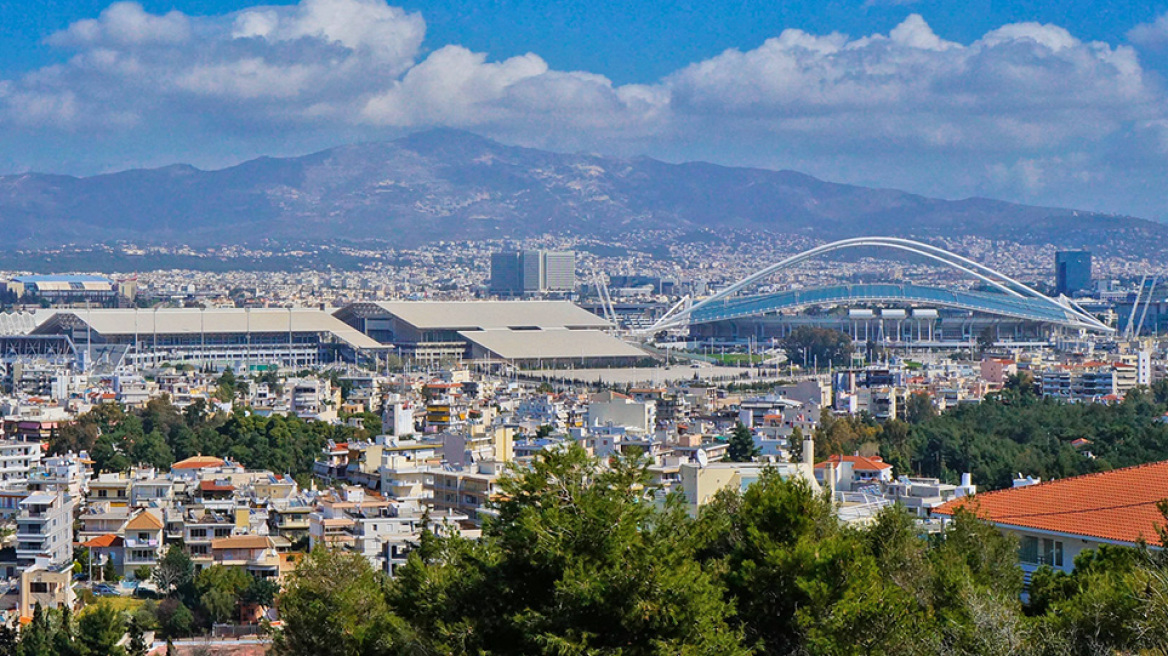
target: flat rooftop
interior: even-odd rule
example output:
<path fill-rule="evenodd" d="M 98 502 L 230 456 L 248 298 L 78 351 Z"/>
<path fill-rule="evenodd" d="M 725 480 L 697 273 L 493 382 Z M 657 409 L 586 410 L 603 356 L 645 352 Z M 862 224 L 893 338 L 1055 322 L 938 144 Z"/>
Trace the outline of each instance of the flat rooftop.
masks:
<path fill-rule="evenodd" d="M 568 301 L 555 301 L 494 300 L 490 301 L 405 301 L 379 302 L 374 305 L 395 317 L 420 329 L 490 330 L 494 329 L 539 328 L 600 329 L 612 327 L 610 322 Z"/>
<path fill-rule="evenodd" d="M 459 335 L 468 341 L 508 360 L 561 359 L 643 358 L 648 356 L 645 352 L 600 330 L 572 330 L 559 328 L 543 330 L 513 330 L 501 329 L 477 331 L 460 331 Z"/>

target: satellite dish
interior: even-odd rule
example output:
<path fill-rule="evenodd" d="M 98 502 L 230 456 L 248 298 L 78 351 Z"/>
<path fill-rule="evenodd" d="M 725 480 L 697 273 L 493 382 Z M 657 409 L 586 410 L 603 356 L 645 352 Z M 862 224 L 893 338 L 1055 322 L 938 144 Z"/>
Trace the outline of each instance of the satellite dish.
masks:
<path fill-rule="evenodd" d="M 699 448 L 696 452 L 696 457 L 699 467 L 705 468 L 709 464 L 709 460 L 707 452 L 703 449 Z"/>

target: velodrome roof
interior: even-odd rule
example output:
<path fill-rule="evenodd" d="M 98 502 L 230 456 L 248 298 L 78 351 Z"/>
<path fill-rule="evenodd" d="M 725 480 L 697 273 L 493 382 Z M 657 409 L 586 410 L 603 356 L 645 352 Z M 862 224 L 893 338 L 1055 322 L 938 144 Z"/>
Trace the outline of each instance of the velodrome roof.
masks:
<path fill-rule="evenodd" d="M 568 301 L 555 301 L 493 300 L 489 301 L 401 301 L 379 302 L 374 305 L 405 322 L 420 329 L 486 330 L 525 327 L 556 328 L 611 328 L 610 322 Z"/>
<path fill-rule="evenodd" d="M 498 329 L 478 331 L 460 331 L 459 335 L 468 341 L 489 351 L 501 358 L 511 360 L 595 358 L 636 358 L 647 357 L 643 351 L 599 330 L 572 330 L 559 328 L 543 330 L 518 330 Z"/>
<path fill-rule="evenodd" d="M 55 325 L 65 317 L 75 317 L 101 335 L 197 334 L 204 333 L 285 333 L 289 332 L 330 333 L 354 348 L 371 349 L 384 348 L 381 344 L 324 311 L 307 308 L 214 308 L 210 309 L 186 308 L 164 308 L 160 309 L 118 309 L 60 310 L 33 330 L 31 334 L 51 334 Z"/>

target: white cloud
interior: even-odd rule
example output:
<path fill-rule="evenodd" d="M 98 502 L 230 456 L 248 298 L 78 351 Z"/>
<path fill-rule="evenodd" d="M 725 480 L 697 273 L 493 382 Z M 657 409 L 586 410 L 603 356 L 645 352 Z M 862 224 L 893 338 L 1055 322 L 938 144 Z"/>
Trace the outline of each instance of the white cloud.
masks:
<path fill-rule="evenodd" d="M 1148 79 L 1132 46 L 1082 41 L 1061 26 L 1032 23 L 1006 24 L 967 44 L 940 38 L 920 15 L 913 14 L 887 33 L 854 37 L 787 29 L 752 50 L 731 49 L 647 84 L 617 85 L 595 72 L 554 70 L 535 52 L 498 61 L 454 43 L 424 53 L 425 19 L 379 0 L 303 0 L 292 6 L 257 6 L 223 16 L 153 15 L 134 3 L 114 3 L 95 19 L 79 21 L 45 41 L 70 53 L 70 59 L 0 83 L 0 131 L 8 126 L 52 132 L 83 129 L 116 135 L 158 126 L 192 124 L 189 149 L 210 138 L 244 139 L 254 130 L 335 134 L 337 142 L 430 126 L 465 127 L 529 144 L 581 148 L 606 147 L 709 156 L 783 166 L 804 164 L 829 177 L 864 169 L 885 170 L 890 157 L 929 162 L 929 175 L 952 160 L 952 194 L 971 188 L 972 169 L 986 185 L 1015 193 L 1055 193 L 1058 168 L 1084 170 L 1112 159 L 1130 143 L 1165 144 L 1168 112 L 1163 91 Z M 1168 30 L 1168 15 L 1130 32 L 1131 42 L 1151 43 Z M 1165 147 L 1141 145 L 1141 166 L 1162 156 Z"/>
<path fill-rule="evenodd" d="M 133 45 L 155 43 L 181 43 L 190 38 L 190 27 L 188 18 L 176 10 L 163 15 L 151 15 L 135 2 L 117 2 L 105 9 L 98 18 L 76 21 L 65 30 L 49 36 L 48 42 L 53 45 L 68 47 L 83 47 L 101 45 Z"/>
<path fill-rule="evenodd" d="M 1126 36 L 1133 43 L 1146 47 L 1157 48 L 1168 46 L 1168 12 L 1161 15 L 1152 22 L 1138 25 L 1129 30 Z"/>

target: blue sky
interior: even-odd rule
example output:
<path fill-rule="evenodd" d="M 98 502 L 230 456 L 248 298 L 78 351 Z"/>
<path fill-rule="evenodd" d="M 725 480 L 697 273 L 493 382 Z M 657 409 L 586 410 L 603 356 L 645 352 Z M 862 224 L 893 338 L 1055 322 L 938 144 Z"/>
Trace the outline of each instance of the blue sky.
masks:
<path fill-rule="evenodd" d="M 589 2 L 314 0 L 266 5 L 228 1 L 111 3 L 97 0 L 0 0 L 0 174 L 34 170 L 85 174 L 181 161 L 208 168 L 227 165 L 262 154 L 292 155 L 351 141 L 381 139 L 438 125 L 464 128 L 514 143 L 551 148 L 797 169 L 832 180 L 898 188 L 947 198 L 979 195 L 1166 219 L 1168 193 L 1168 0 L 1150 2 L 953 0 Z"/>

